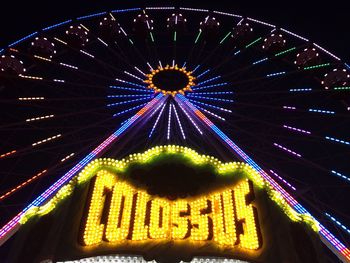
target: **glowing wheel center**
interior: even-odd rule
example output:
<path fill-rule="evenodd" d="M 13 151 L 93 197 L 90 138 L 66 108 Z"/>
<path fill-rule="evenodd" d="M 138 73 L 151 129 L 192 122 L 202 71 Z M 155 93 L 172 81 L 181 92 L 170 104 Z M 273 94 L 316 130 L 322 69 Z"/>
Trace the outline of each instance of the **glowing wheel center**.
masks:
<path fill-rule="evenodd" d="M 194 81 L 195 77 L 192 76 L 192 72 L 188 71 L 182 67 L 181 68 L 176 65 L 172 66 L 167 65 L 166 67 L 160 67 L 160 66 L 156 69 L 152 70 L 150 74 L 146 74 L 147 78 L 144 82 L 148 84 L 148 88 L 153 89 L 157 93 L 161 92 L 164 94 L 169 94 L 174 96 L 179 93 L 184 95 L 186 91 L 187 93 L 192 91 L 191 87 L 195 85 Z"/>

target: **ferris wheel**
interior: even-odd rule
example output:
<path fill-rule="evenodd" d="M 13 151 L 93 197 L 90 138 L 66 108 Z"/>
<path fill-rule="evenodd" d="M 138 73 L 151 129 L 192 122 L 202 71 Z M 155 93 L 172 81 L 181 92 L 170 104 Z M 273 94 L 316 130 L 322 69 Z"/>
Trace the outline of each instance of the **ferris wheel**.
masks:
<path fill-rule="evenodd" d="M 0 186 L 1 225 L 0 236 L 4 241 L 17 226 L 20 218 L 30 207 L 41 204 L 94 159 L 103 155 L 122 157 L 133 152 L 164 144 L 190 146 L 203 153 L 208 153 L 226 160 L 240 160 L 252 165 L 269 183 L 277 182 L 276 186 L 288 202 L 300 213 L 309 213 L 320 222 L 320 234 L 328 246 L 345 258 L 350 258 L 348 247 L 350 230 L 341 222 L 350 222 L 348 206 L 350 175 L 350 66 L 335 55 L 307 38 L 271 24 L 237 14 L 193 8 L 148 7 L 117 10 L 93 14 L 66 21 L 44 28 L 17 41 L 0 50 L 0 91 L 2 108 L 0 130 Z"/>

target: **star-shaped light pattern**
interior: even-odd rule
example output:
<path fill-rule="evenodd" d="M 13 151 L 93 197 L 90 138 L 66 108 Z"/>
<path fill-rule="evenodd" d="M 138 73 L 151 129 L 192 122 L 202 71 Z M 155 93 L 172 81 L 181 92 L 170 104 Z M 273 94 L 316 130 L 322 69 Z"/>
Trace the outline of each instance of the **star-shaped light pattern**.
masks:
<path fill-rule="evenodd" d="M 228 83 L 224 81 L 220 76 L 210 74 L 210 69 L 201 69 L 200 65 L 195 66 L 190 72 L 186 67 L 179 67 L 176 63 L 173 67 L 168 65 L 161 67 L 161 61 L 157 67 L 152 67 L 150 63 L 144 65 L 145 70 L 141 70 L 138 66 L 133 73 L 125 72 L 126 76 L 132 79 L 115 79 L 120 85 L 110 86 L 111 89 L 116 91 L 116 94 L 108 95 L 109 102 L 107 107 L 122 106 L 126 108 L 114 113 L 114 116 L 125 115 L 130 115 L 142 107 L 159 93 L 162 93 L 167 98 L 152 111 L 149 120 L 154 122 L 149 133 L 149 138 L 152 138 L 157 129 L 164 134 L 167 140 L 170 140 L 172 136 L 181 137 L 184 141 L 186 138 L 185 132 L 191 132 L 184 130 L 182 123 L 185 119 L 192 124 L 194 133 L 204 134 L 198 127 L 200 125 L 189 115 L 188 111 L 175 100 L 175 95 L 180 94 L 188 98 L 196 107 L 212 117 L 220 121 L 225 121 L 224 115 L 232 113 L 231 107 L 234 102 L 232 98 L 234 94 Z M 181 89 L 173 91 L 158 88 L 153 82 L 153 78 L 157 73 L 165 71 L 179 71 L 188 77 L 188 83 Z M 129 91 L 130 94 L 118 95 L 118 90 Z M 165 126 L 159 125 L 159 121 L 163 118 L 167 119 Z M 172 129 L 175 125 L 179 129 Z M 146 75 L 147 69 L 151 71 Z M 121 123 L 123 123 L 129 119 L 128 118 Z M 175 134 L 176 130 L 180 134 Z"/>

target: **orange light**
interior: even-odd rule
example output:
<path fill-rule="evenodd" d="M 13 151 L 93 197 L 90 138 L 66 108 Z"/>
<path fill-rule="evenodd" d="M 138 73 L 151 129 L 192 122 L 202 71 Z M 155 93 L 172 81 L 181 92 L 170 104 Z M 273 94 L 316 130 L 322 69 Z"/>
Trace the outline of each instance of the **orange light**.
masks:
<path fill-rule="evenodd" d="M 148 88 L 153 90 L 157 93 L 162 93 L 165 95 L 170 95 L 174 96 L 179 93 L 181 94 L 185 94 L 185 92 L 190 92 L 192 91 L 191 87 L 195 85 L 194 81 L 196 77 L 192 76 L 192 72 L 188 71 L 183 67 L 178 67 L 178 65 L 171 66 L 167 65 L 164 67 L 158 66 L 158 68 L 151 71 L 151 73 L 146 75 L 147 79 L 143 81 L 148 84 Z M 178 90 L 174 91 L 170 91 L 162 89 L 156 86 L 153 81 L 153 77 L 157 74 L 163 71 L 176 71 L 181 72 L 187 76 L 188 81 L 186 86 Z"/>

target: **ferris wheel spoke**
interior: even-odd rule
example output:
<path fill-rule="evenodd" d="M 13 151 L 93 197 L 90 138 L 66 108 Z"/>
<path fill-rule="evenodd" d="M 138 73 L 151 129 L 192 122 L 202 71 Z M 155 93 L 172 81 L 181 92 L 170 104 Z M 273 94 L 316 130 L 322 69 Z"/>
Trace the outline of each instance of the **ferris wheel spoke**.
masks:
<path fill-rule="evenodd" d="M 17 209 L 24 209 L 0 230 L 0 243 L 19 223 L 20 218 L 33 206 L 38 207 L 95 158 L 113 156 L 122 158 L 127 154 L 161 144 L 176 144 L 212 152 L 223 159 L 240 160 L 256 170 L 264 181 L 281 199 L 299 214 L 308 216 L 317 222 L 321 239 L 341 259 L 350 259 L 350 250 L 321 224 L 325 223 L 345 242 L 349 231 L 343 205 L 334 205 L 340 200 L 347 198 L 350 185 L 350 173 L 346 158 L 350 150 L 348 110 L 350 106 L 349 97 L 350 67 L 333 54 L 309 40 L 289 31 L 261 21 L 228 13 L 201 9 L 152 7 L 132 9 L 132 14 L 123 14 L 130 9 L 98 13 L 63 22 L 34 33 L 15 42 L 0 52 L 0 102 L 6 110 L 1 114 L 0 133 L 2 138 L 0 156 L 1 171 L 0 204 L 5 220 Z M 29 198 L 53 182 L 55 183 L 28 205 Z M 101 138 L 111 135 L 100 144 L 96 145 L 96 134 Z M 119 139 L 132 126 L 131 135 Z M 163 71 L 153 79 L 149 76 Z M 307 206 L 302 206 L 296 198 Z"/>
<path fill-rule="evenodd" d="M 84 70 L 77 66 L 62 62 L 57 62 L 57 64 L 64 67 L 72 70 L 76 70 L 81 73 L 93 75 L 102 79 L 112 79 L 116 72 L 122 73 L 122 71 L 114 67 L 110 64 L 103 61 L 81 49 L 77 49 L 67 44 L 69 43 L 64 42 L 66 47 L 70 50 L 74 51 L 75 54 L 86 57 L 91 61 L 92 61 L 100 66 L 102 65 L 106 70 L 105 72 L 110 72 L 108 73 L 112 76 L 101 75 L 94 72 Z M 62 44 L 62 40 L 59 39 L 55 37 L 54 39 L 58 42 Z M 53 62 L 53 60 L 48 60 L 46 59 L 42 61 L 49 62 Z"/>
<path fill-rule="evenodd" d="M 225 112 L 232 113 L 232 110 L 217 106 L 207 103 L 202 102 L 197 100 L 198 99 L 192 98 L 194 99 L 189 99 L 190 102 L 192 102 L 197 105 L 198 104 L 204 106 L 202 107 L 206 107 L 218 110 Z"/>
<path fill-rule="evenodd" d="M 276 53 L 270 57 L 268 56 L 263 57 L 256 60 L 250 64 L 247 65 L 236 70 L 231 71 L 231 73 L 232 75 L 240 73 L 243 73 L 251 69 L 254 69 L 257 65 L 261 66 L 263 62 L 264 63 L 273 61 L 275 59 L 279 59 L 285 55 L 286 55 L 293 51 L 299 50 L 307 46 L 304 44 L 297 47 L 288 48 L 288 49 Z M 222 65 L 218 66 L 216 67 L 222 67 L 220 66 Z M 238 53 L 241 54 L 241 53 L 242 52 Z M 226 63 L 230 61 L 225 62 Z"/>
<path fill-rule="evenodd" d="M 166 105 L 164 101 L 162 105 L 161 103 L 162 106 L 157 118 L 156 119 L 156 120 L 150 132 L 148 137 L 151 138 L 158 124 L 159 120 L 160 119 L 162 115 Z"/>
<path fill-rule="evenodd" d="M 130 62 L 129 58 L 120 47 L 116 41 L 114 43 L 118 48 L 119 53 L 123 55 L 122 56 L 115 52 L 115 50 L 102 39 L 90 31 L 90 34 L 97 40 L 101 43 L 103 47 L 108 48 L 106 49 L 114 55 L 117 59 L 120 59 L 125 62 L 131 68 L 133 68 L 134 67 L 132 62 Z M 135 50 L 140 59 L 144 61 L 144 64 L 146 61 L 144 57 L 135 46 L 133 41 L 129 37 L 125 30 L 121 27 L 121 31 L 123 34 L 128 40 L 128 41 L 132 46 Z M 109 13 L 109 14 L 115 22 L 116 20 L 112 13 Z"/>

